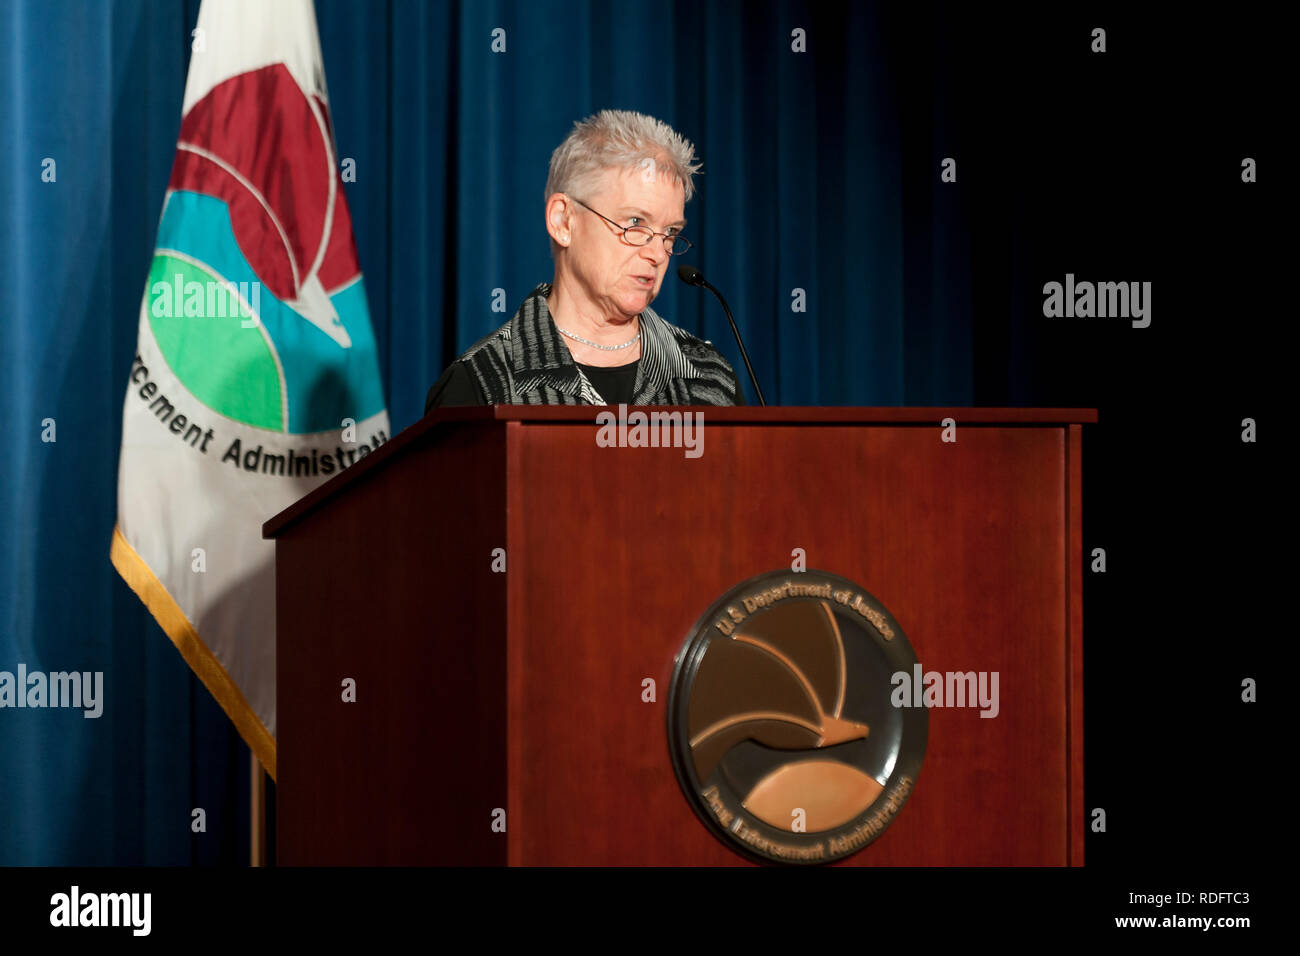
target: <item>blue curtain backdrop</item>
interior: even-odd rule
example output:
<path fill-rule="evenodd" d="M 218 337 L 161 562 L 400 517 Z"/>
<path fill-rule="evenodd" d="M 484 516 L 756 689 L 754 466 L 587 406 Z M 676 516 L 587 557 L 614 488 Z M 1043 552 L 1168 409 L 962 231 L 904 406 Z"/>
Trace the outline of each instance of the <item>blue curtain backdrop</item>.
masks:
<path fill-rule="evenodd" d="M 548 158 L 575 121 L 608 106 L 658 115 L 696 143 L 705 168 L 687 212 L 694 262 L 729 298 L 772 404 L 1098 406 L 1105 428 L 1086 431 L 1084 540 L 1110 547 L 1113 569 L 1087 578 L 1089 700 L 1124 705 L 1089 708 L 1089 806 L 1125 806 L 1132 853 L 1186 852 L 1186 834 L 1204 829 L 1200 803 L 1170 796 L 1170 784 L 1219 751 L 1247 769 L 1271 763 L 1237 699 L 1239 677 L 1260 672 L 1259 642 L 1223 640 L 1185 579 L 1194 567 L 1212 568 L 1236 635 L 1272 633 L 1260 592 L 1271 483 L 1281 482 L 1238 437 L 1243 416 L 1276 422 L 1266 383 L 1288 381 L 1271 292 L 1290 267 L 1266 240 L 1285 163 L 1270 165 L 1273 79 L 1255 36 L 1290 36 L 1254 16 L 1214 22 L 1128 14 L 1128 6 L 1000 12 L 984 5 L 691 2 L 316 0 L 338 152 L 356 163 L 347 191 L 395 431 L 420 417 L 427 388 L 453 357 L 509 317 L 490 310 L 494 289 L 505 289 L 509 311 L 552 271 L 541 213 Z M 123 402 L 137 331 L 138 310 L 176 139 L 197 0 L 0 0 L 0 212 L 0 271 L 9 314 L 0 327 L 0 418 L 8 427 L 0 492 L 0 669 L 103 671 L 106 701 L 98 721 L 71 710 L 0 710 L 0 864 L 234 864 L 247 862 L 249 751 L 109 562 Z M 1044 321 L 1041 286 L 1070 272 L 1102 280 L 1155 280 L 1152 327 Z M 740 361 L 724 319 L 711 296 L 668 279 L 656 308 Z M 1132 728 L 1162 726 L 1194 698 L 1203 730 L 1134 749 Z M 1109 26 L 1112 52 L 1094 57 L 1088 36 L 1099 21 Z M 1259 159 L 1260 183 L 1242 188 L 1242 156 Z M 940 182 L 939 162 L 956 156 L 959 186 Z M 1088 842 L 1090 863 L 1114 851 L 1104 835 Z M 191 833 L 191 810 L 206 810 L 207 833 Z M 793 30 L 805 31 L 807 53 L 791 52 Z M 56 161 L 57 182 L 42 182 L 44 159 Z M 57 442 L 41 441 L 44 420 L 55 421 Z M 794 289 L 805 293 L 807 312 L 792 312 Z"/>

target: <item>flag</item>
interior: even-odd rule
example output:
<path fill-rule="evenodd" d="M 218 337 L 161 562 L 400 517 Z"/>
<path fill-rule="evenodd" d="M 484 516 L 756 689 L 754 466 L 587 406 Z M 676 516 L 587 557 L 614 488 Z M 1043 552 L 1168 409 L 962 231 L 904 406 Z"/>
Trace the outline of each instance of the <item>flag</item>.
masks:
<path fill-rule="evenodd" d="M 276 776 L 274 544 L 261 538 L 261 523 L 387 440 L 389 427 L 371 324 L 333 139 L 320 45 L 312 0 L 203 0 L 194 34 L 177 147 L 140 310 L 137 348 L 125 390 L 117 514 L 110 559 L 227 714 L 271 777 Z"/>

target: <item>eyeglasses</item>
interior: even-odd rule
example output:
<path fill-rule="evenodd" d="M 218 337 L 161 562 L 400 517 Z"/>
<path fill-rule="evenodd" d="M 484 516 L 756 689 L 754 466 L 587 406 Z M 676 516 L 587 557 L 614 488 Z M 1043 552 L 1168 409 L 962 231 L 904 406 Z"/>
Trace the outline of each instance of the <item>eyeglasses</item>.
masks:
<path fill-rule="evenodd" d="M 648 244 L 657 236 L 663 237 L 665 250 L 672 256 L 683 255 L 692 248 L 692 243 L 687 239 L 679 235 L 655 232 L 647 226 L 635 226 L 625 227 L 601 214 L 585 203 L 571 196 L 577 203 L 619 229 L 629 244 L 636 246 L 644 246 Z"/>

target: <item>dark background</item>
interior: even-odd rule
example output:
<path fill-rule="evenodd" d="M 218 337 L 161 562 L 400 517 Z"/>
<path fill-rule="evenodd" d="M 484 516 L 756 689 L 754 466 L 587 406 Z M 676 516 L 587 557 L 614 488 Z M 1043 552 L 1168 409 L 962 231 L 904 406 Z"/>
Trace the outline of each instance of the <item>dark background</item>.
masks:
<path fill-rule="evenodd" d="M 981 4 L 317 2 L 339 156 L 356 159 L 359 180 L 346 185 L 395 432 L 420 416 L 427 387 L 460 350 L 509 318 L 489 310 L 492 289 L 505 288 L 510 312 L 551 271 L 541 216 L 547 160 L 575 120 L 608 106 L 659 116 L 695 142 L 705 168 L 687 212 L 694 262 L 728 296 L 771 404 L 1097 407 L 1101 424 L 1085 428 L 1084 547 L 1106 549 L 1106 574 L 1085 573 L 1086 802 L 1107 811 L 1108 832 L 1087 836 L 1088 867 L 1122 875 L 1142 867 L 1211 864 L 1250 874 L 1271 840 L 1278 763 L 1270 734 L 1281 631 L 1281 470 L 1263 457 L 1280 442 L 1285 306 L 1279 233 L 1285 165 L 1275 140 L 1295 109 L 1281 100 L 1275 49 L 1283 31 L 1253 6 L 1196 20 L 1185 12 L 1092 3 L 991 11 Z M 179 123 L 195 2 L 0 0 L 6 42 L 0 52 L 0 260 L 11 320 L 0 325 L 0 418 L 12 425 L 1 492 L 9 533 L 0 538 L 0 668 L 105 670 L 106 716 L 90 722 L 75 712 L 0 711 L 0 865 L 246 864 L 249 752 L 109 562 L 124 385 L 134 350 L 139 304 Z M 1151 281 L 1152 326 L 1141 330 L 1120 319 L 1045 319 L 1042 286 L 1069 273 L 1088 281 Z M 655 309 L 740 359 L 717 304 L 669 278 Z M 188 832 L 192 806 L 208 808 L 208 833 Z M 1242 678 L 1260 681 L 1262 703 L 1241 703 Z M 40 443 L 40 419 L 58 419 L 58 445 Z M 58 159 L 59 184 L 39 182 L 44 156 Z M 790 30 L 807 29 L 808 53 L 790 53 Z M 942 158 L 957 159 L 957 183 L 939 181 Z M 1089 52 L 1093 27 L 1107 30 L 1107 53 Z M 1242 158 L 1257 160 L 1259 183 L 1241 182 Z M 507 29 L 507 53 L 489 52 L 494 27 Z M 1258 422 L 1259 443 L 1240 442 L 1245 417 Z M 789 311 L 794 287 L 807 290 L 808 312 Z"/>

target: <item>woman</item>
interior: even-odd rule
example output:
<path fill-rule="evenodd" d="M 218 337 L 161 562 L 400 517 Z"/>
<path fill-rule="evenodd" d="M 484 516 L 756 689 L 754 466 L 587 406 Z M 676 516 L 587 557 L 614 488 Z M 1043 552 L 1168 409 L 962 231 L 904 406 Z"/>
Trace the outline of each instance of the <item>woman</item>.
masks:
<path fill-rule="evenodd" d="M 736 373 L 715 347 L 666 321 L 648 307 L 661 288 L 670 260 L 691 248 L 680 232 L 685 225 L 684 204 L 693 196 L 694 146 L 661 121 L 639 113 L 605 110 L 579 123 L 552 155 L 546 189 L 545 221 L 555 265 L 553 281 L 535 287 L 509 322 L 471 347 L 451 365 L 429 392 L 425 413 L 437 406 L 489 404 L 566 405 L 744 405 Z"/>

